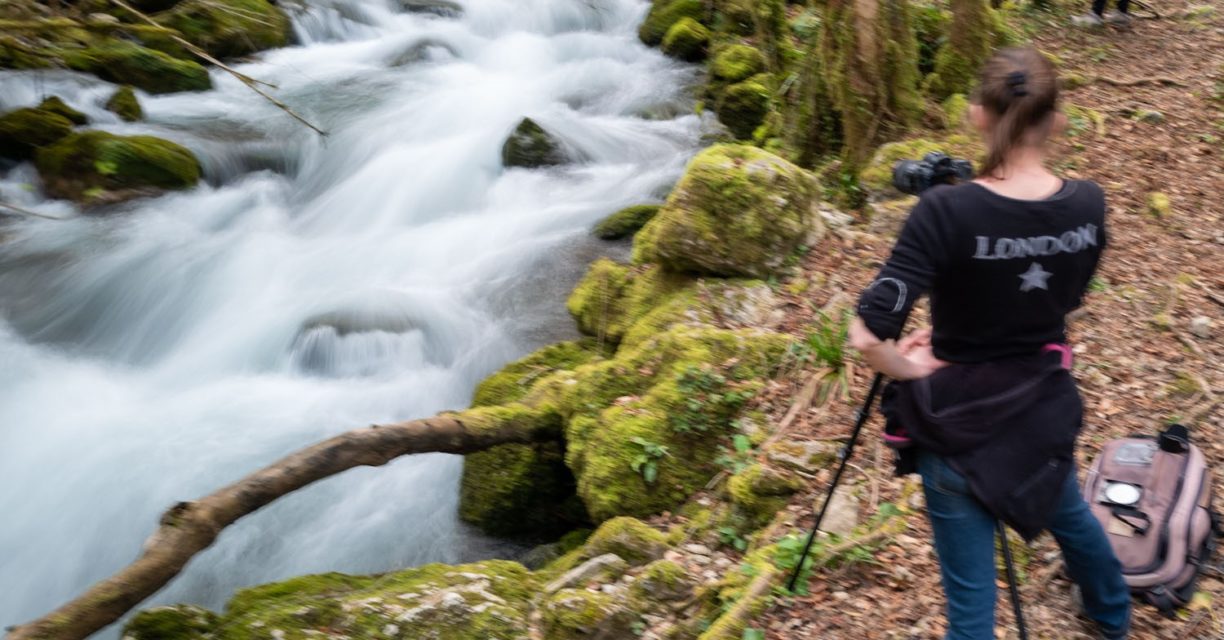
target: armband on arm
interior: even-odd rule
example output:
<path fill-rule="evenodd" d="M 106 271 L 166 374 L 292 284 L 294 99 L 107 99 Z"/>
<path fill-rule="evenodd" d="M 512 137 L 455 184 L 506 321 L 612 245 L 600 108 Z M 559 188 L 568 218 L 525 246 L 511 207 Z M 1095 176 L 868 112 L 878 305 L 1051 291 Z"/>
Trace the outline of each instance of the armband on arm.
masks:
<path fill-rule="evenodd" d="M 913 288 L 902 279 L 881 274 L 860 296 L 858 307 L 858 313 L 869 330 L 880 340 L 887 340 L 899 338 L 906 319 L 914 303 Z"/>

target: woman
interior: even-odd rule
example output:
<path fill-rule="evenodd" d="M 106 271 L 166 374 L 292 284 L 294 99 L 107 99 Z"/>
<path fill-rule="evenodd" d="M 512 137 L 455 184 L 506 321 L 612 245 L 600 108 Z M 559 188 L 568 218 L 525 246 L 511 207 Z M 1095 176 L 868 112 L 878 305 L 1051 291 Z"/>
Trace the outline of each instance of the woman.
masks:
<path fill-rule="evenodd" d="M 1004 49 L 985 65 L 969 117 L 986 139 L 989 151 L 978 180 L 953 186 L 937 186 L 923 193 L 901 232 L 890 259 L 861 298 L 850 340 L 872 367 L 897 381 L 890 418 L 897 417 L 915 442 L 947 602 L 948 640 L 993 640 L 995 600 L 995 521 L 1003 519 L 1028 539 L 1048 528 L 1059 542 L 1069 573 L 1081 589 L 1084 612 L 1109 640 L 1126 638 L 1131 601 L 1116 557 L 1078 490 L 1072 453 L 1083 410 L 1069 368 L 1070 350 L 1065 347 L 1065 314 L 1079 306 L 1105 243 L 1103 191 L 1093 182 L 1062 180 L 1045 167 L 1045 142 L 1066 123 L 1058 108 L 1058 80 L 1052 64 L 1033 48 Z M 932 327 L 896 342 L 915 298 L 930 292 Z"/>

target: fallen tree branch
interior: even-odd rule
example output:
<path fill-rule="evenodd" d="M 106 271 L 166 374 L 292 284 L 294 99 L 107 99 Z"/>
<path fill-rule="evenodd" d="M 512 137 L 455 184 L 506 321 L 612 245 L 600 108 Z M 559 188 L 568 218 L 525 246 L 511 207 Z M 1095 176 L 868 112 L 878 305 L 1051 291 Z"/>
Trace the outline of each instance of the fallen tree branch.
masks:
<path fill-rule="evenodd" d="M 1095 76 L 1090 80 L 1117 87 L 1133 87 L 1151 84 L 1163 86 L 1186 87 L 1185 83 L 1177 79 L 1166 76 L 1160 76 L 1144 77 L 1129 79 L 1119 79 L 1102 76 Z"/>
<path fill-rule="evenodd" d="M 36 212 L 18 207 L 5 202 L 0 201 L 0 209 L 4 209 L 23 216 L 34 217 L 60 221 L 64 220 L 64 218 L 49 215 Z"/>
<path fill-rule="evenodd" d="M 196 45 L 179 36 L 172 33 L 169 37 L 195 55 L 214 65 L 233 76 L 253 91 L 293 118 L 322 136 L 328 136 L 327 132 L 314 125 L 281 101 L 261 89 L 259 84 L 276 89 L 276 85 L 255 79 L 240 72 L 226 65 Z M 145 14 L 134 8 L 123 0 L 109 0 L 114 4 L 130 12 L 149 24 L 156 26 L 162 26 Z"/>
<path fill-rule="evenodd" d="M 41 618 L 11 629 L 6 640 L 81 640 L 112 623 L 177 576 L 191 558 L 211 545 L 226 526 L 283 496 L 312 483 L 358 466 L 379 466 L 404 455 L 431 452 L 465 454 L 508 443 L 527 443 L 557 438 L 560 421 L 541 411 L 520 405 L 512 408 L 481 409 L 382 426 L 377 425 L 344 433 L 287 456 L 200 500 L 178 503 L 165 512 L 156 531 L 146 540 L 140 558 L 110 577 L 93 585 L 82 595 Z"/>

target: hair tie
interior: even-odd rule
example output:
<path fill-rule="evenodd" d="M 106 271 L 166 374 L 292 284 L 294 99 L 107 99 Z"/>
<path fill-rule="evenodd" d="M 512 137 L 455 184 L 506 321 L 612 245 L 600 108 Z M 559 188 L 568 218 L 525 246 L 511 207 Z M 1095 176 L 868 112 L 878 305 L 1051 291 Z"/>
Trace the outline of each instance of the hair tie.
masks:
<path fill-rule="evenodd" d="M 1014 71 L 1009 73 L 1006 79 L 1006 84 L 1011 90 L 1013 97 L 1022 97 L 1028 95 L 1028 91 L 1025 85 L 1027 84 L 1027 75 L 1022 71 Z"/>

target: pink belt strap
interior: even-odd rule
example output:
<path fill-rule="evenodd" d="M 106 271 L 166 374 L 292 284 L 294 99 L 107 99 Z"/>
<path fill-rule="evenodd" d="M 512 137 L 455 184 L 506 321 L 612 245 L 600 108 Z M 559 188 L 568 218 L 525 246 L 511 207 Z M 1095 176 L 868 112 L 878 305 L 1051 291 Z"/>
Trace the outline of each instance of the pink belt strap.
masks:
<path fill-rule="evenodd" d="M 1073 352 L 1069 345 L 1058 343 L 1053 343 L 1042 346 L 1042 352 L 1056 352 L 1060 354 L 1062 368 L 1070 370 L 1073 364 Z"/>

